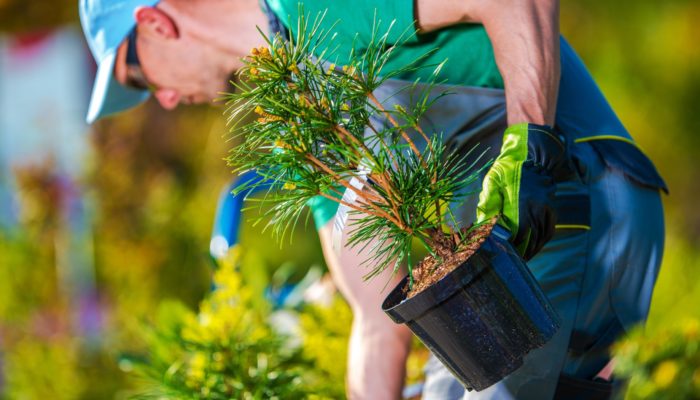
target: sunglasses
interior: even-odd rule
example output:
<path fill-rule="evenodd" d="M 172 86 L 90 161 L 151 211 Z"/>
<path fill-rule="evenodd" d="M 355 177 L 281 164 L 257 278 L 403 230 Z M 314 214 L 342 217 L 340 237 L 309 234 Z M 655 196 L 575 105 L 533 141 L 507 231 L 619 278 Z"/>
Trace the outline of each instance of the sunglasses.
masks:
<path fill-rule="evenodd" d="M 137 37 L 137 29 L 135 26 L 134 28 L 127 37 L 127 42 L 126 65 L 127 69 L 126 80 L 126 85 L 134 89 L 154 91 L 155 90 L 155 86 L 149 83 L 142 70 L 136 47 Z"/>

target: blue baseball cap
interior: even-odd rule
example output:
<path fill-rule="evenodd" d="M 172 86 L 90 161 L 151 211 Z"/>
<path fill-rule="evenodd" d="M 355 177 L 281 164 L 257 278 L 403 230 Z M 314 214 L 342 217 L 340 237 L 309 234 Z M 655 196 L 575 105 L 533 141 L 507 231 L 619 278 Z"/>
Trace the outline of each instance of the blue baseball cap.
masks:
<path fill-rule="evenodd" d="M 123 41 L 135 26 L 134 11 L 139 6 L 154 6 L 159 0 L 80 0 L 79 9 L 81 22 L 88 45 L 96 61 L 98 67 L 86 120 L 91 123 L 104 116 L 116 113 L 137 105 L 149 98 L 149 92 L 124 86 L 115 79 L 113 72 L 118 48 Z"/>

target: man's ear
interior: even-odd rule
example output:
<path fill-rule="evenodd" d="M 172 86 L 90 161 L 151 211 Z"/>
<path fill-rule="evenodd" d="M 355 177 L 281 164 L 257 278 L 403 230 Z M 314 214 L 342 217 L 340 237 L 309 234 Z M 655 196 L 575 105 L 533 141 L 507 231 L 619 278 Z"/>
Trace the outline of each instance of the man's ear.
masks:
<path fill-rule="evenodd" d="M 175 108 L 178 104 L 181 98 L 180 93 L 173 89 L 157 89 L 153 94 L 162 107 L 167 110 L 171 110 Z"/>
<path fill-rule="evenodd" d="M 135 19 L 139 27 L 144 27 L 154 32 L 154 33 L 167 39 L 177 39 L 179 36 L 177 27 L 174 21 L 165 13 L 159 9 L 154 7 L 146 7 L 142 6 L 135 9 L 134 14 Z"/>

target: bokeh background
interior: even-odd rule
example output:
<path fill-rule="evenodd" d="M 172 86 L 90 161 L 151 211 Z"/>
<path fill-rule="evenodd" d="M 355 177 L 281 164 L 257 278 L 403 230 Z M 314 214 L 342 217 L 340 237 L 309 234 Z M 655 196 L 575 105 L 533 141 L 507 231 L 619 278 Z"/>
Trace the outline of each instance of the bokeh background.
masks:
<path fill-rule="evenodd" d="M 144 325 L 155 324 L 163 302 L 176 301 L 193 311 L 210 291 L 215 263 L 209 255 L 209 241 L 217 199 L 222 188 L 232 177 L 223 160 L 231 143 L 225 141 L 226 128 L 221 106 L 182 107 L 166 114 L 152 100 L 133 110 L 89 127 L 83 123 L 94 67 L 79 29 L 76 0 L 29 1 L 0 0 L 0 399 L 124 399 L 138 390 L 141 381 L 133 378 L 131 356 L 141 354 L 151 346 L 143 333 Z M 697 197 L 700 149 L 700 45 L 700 3 L 694 0 L 630 1 L 569 0 L 562 3 L 562 32 L 579 52 L 624 123 L 667 180 L 672 195 L 664 197 L 667 231 L 664 261 L 652 305 L 647 332 L 661 331 L 690 316 L 700 317 L 700 209 Z M 247 282 L 260 297 L 270 285 L 299 281 L 312 266 L 323 268 L 323 260 L 312 225 L 295 233 L 292 243 L 280 246 L 259 226 L 243 225 L 241 266 Z M 319 368 L 339 382 L 326 393 L 342 396 L 342 368 L 323 346 L 335 346 L 341 354 L 350 316 L 343 305 L 334 305 L 345 311 L 315 316 L 327 321 L 316 326 L 327 326 L 310 339 L 311 357 Z"/>

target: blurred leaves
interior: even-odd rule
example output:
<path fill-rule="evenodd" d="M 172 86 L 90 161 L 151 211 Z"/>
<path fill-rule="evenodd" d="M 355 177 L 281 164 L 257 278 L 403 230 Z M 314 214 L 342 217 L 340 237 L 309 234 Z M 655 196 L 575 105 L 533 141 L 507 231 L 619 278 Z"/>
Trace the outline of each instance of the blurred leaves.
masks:
<path fill-rule="evenodd" d="M 84 371 L 79 368 L 79 347 L 76 339 L 65 334 L 49 339 L 45 337 L 26 336 L 15 342 L 5 361 L 5 367 L 7 372 L 4 393 L 7 399 L 45 399 L 66 400 L 79 399 L 87 383 L 84 375 Z"/>
<path fill-rule="evenodd" d="M 88 173 L 79 184 L 88 201 L 93 200 L 92 236 L 71 239 L 93 256 L 98 297 L 96 305 L 102 318 L 99 341 L 87 337 L 76 324 L 76 305 L 61 287 L 57 257 L 63 240 L 74 234 L 66 227 L 60 200 L 65 192 L 50 166 L 23 170 L 20 177 L 24 208 L 23 225 L 17 231 L 0 232 L 0 313 L 0 344 L 5 362 L 3 395 L 24 399 L 69 398 L 97 399 L 119 397 L 134 384 L 125 378 L 126 365 L 115 362 L 121 352 L 138 353 L 146 348 L 140 322 L 152 317 L 164 299 L 176 299 L 193 309 L 210 290 L 213 263 L 208 254 L 208 243 L 218 193 L 231 176 L 224 162 L 225 150 L 223 135 L 225 131 L 219 110 L 201 107 L 166 113 L 152 102 L 127 113 L 99 122 L 90 136 L 96 153 Z M 294 247 L 269 246 L 273 239 L 258 227 L 244 225 L 241 244 L 252 250 L 244 256 L 245 268 L 254 278 L 257 293 L 262 293 L 275 268 L 286 262 L 300 272 L 291 279 L 301 278 L 309 265 L 322 263 L 317 235 L 297 232 Z M 54 381 L 40 390 L 35 384 L 50 376 Z M 259 294 L 255 300 L 260 304 L 266 304 Z"/>
<path fill-rule="evenodd" d="M 308 305 L 300 315 L 300 326 L 303 333 L 303 344 L 302 348 L 304 355 L 312 359 L 321 379 L 318 383 L 319 394 L 335 399 L 343 398 L 345 394 L 345 379 L 350 328 L 352 321 L 352 314 L 349 306 L 340 298 L 336 296 L 329 306 L 315 305 Z"/>
<path fill-rule="evenodd" d="M 671 231 L 667 236 L 667 240 L 662 267 L 655 289 L 652 300 L 647 329 L 654 332 L 664 329 L 682 319 L 690 317 L 700 319 L 700 275 L 700 252 L 696 244 L 687 238 Z"/>
<path fill-rule="evenodd" d="M 310 390 L 305 384 L 304 376 L 313 373 L 298 351 L 285 346 L 284 338 L 271 329 L 265 321 L 266 315 L 251 301 L 257 294 L 247 288 L 240 273 L 236 271 L 239 259 L 238 250 L 234 249 L 217 271 L 214 277 L 215 290 L 201 303 L 199 313 L 195 314 L 177 303 L 165 303 L 161 306 L 156 325 L 146 333 L 146 340 L 151 351 L 149 357 L 144 361 L 135 360 L 136 370 L 152 382 L 152 387 L 137 398 L 200 399 L 303 399 Z"/>
<path fill-rule="evenodd" d="M 78 19 L 78 0 L 25 1 L 27 0 L 0 0 L 0 32 L 26 33 L 38 30 L 44 30 L 71 23 L 77 23 Z"/>
<path fill-rule="evenodd" d="M 670 400 L 695 399 L 700 397 L 700 319 L 687 319 L 681 323 L 677 322 L 655 333 L 646 332 L 640 329 L 634 332 L 627 338 L 616 345 L 614 352 L 616 359 L 615 371 L 618 376 L 629 379 L 627 394 L 626 398 L 630 400 L 647 399 Z"/>

